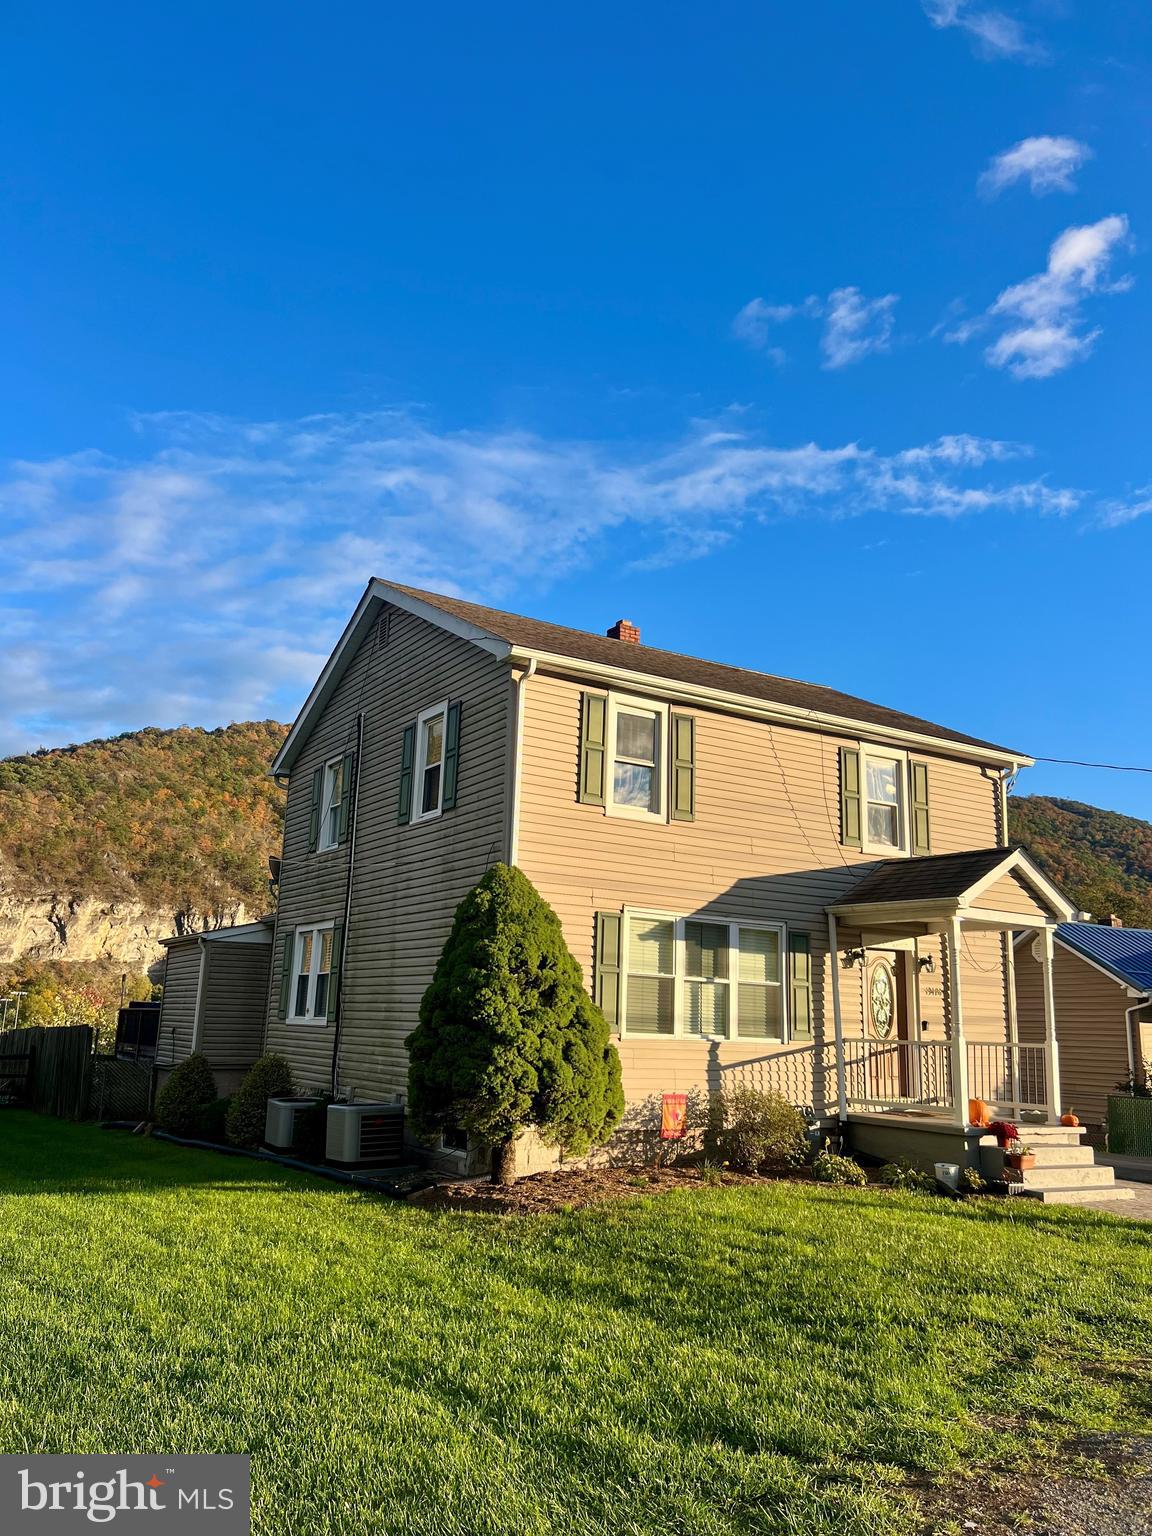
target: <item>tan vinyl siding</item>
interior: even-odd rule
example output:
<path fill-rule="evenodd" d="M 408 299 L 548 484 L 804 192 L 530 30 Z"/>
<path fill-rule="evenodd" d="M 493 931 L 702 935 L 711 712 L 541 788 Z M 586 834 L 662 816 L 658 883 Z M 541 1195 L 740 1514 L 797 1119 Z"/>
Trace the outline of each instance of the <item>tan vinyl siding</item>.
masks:
<path fill-rule="evenodd" d="M 200 1047 L 214 1068 L 247 1068 L 262 1054 L 271 952 L 270 944 L 226 941 L 205 944 L 207 957 L 200 1011 Z"/>
<path fill-rule="evenodd" d="M 168 947 L 165 964 L 164 986 L 159 1027 L 156 1062 L 158 1066 L 173 1066 L 184 1060 L 193 1050 L 196 1009 L 201 967 L 202 947 L 195 937 Z"/>
<path fill-rule="evenodd" d="M 1106 1098 L 1128 1074 L 1128 1056 L 1125 1033 L 1125 1010 L 1135 1003 L 1123 986 L 1057 941 L 1054 946 L 1053 984 L 1063 1106 L 1073 1108 L 1095 1137 L 1106 1116 Z M 1031 941 L 1025 940 L 1015 947 L 1014 960 L 1018 1026 L 1021 1040 L 1040 1042 L 1045 1036 L 1041 964 L 1033 957 Z"/>
<path fill-rule="evenodd" d="M 560 916 L 570 946 L 590 981 L 595 912 L 630 905 L 680 915 L 781 921 L 812 935 L 814 1028 L 817 1046 L 833 1038 L 825 907 L 845 897 L 861 867 L 877 857 L 841 847 L 838 751 L 844 738 L 695 709 L 695 821 L 654 824 L 606 815 L 602 808 L 576 802 L 582 685 L 555 675 L 538 674 L 526 686 L 519 863 Z M 629 1099 L 687 1086 L 705 1087 L 725 1065 L 792 1049 L 760 1041 L 722 1043 L 626 1037 L 621 1048 Z M 975 766 L 918 753 L 930 766 L 932 850 L 935 855 L 998 844 L 995 780 Z M 860 1035 L 863 1017 L 863 973 L 856 967 L 840 972 L 845 1033 Z M 939 951 L 928 941 L 921 953 L 936 952 L 935 984 L 942 990 Z M 854 939 L 842 931 L 845 948 Z"/>
<path fill-rule="evenodd" d="M 266 1048 L 287 1055 L 302 1086 L 326 1088 L 330 1081 L 334 1025 L 296 1024 L 276 1019 L 284 933 L 301 925 L 344 917 L 349 844 L 324 853 L 307 853 L 313 770 L 330 757 L 355 747 L 357 711 L 365 714 L 355 847 L 356 873 L 344 954 L 340 1089 L 363 1099 L 405 1090 L 408 1059 L 402 1042 L 417 1022 L 417 1009 L 461 898 L 490 864 L 507 857 L 508 750 L 512 685 L 507 666 L 482 649 L 400 609 L 391 609 L 385 647 L 375 625 L 349 666 L 294 766 L 288 794 L 280 901 L 273 955 Z M 419 713 L 447 698 L 462 702 L 457 807 L 428 822 L 399 826 L 397 816 L 403 730 Z"/>
<path fill-rule="evenodd" d="M 1010 871 L 984 890 L 972 903 L 973 907 L 1051 920 L 1054 914 L 1040 902 L 1032 891 L 1016 872 Z"/>

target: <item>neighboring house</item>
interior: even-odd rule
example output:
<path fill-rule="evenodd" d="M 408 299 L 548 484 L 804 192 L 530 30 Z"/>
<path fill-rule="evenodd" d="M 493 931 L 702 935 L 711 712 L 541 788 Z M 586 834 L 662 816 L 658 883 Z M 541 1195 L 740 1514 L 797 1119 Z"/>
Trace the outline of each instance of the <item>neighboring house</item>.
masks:
<path fill-rule="evenodd" d="M 408 1073 L 405 1043 L 460 899 L 494 861 L 517 863 L 558 913 L 570 946 L 617 1034 L 633 1130 L 657 1126 L 663 1092 L 702 1094 L 742 1083 L 778 1088 L 827 1125 L 842 1119 L 859 1150 L 974 1160 L 979 1133 L 967 1125 L 969 1096 L 978 1095 L 1006 1113 L 1054 1119 L 1060 1107 L 1051 1007 L 1041 1042 L 1016 1043 L 1011 933 L 1034 933 L 1049 967 L 1054 929 L 1075 911 L 1024 853 L 1006 847 L 1005 780 L 1032 760 L 1022 754 L 829 689 L 648 648 L 625 620 L 603 637 L 380 581 L 371 582 L 272 766 L 289 790 L 265 1048 L 288 1056 L 301 1085 L 359 1100 L 404 1097 Z"/>
<path fill-rule="evenodd" d="M 1066 922 L 1057 927 L 1053 974 L 1060 1072 L 1064 1098 L 1088 1128 L 1090 1140 L 1102 1142 L 1108 1097 L 1130 1078 L 1142 1083 L 1152 1070 L 1152 931 L 1115 927 L 1116 918 L 1102 923 Z M 1023 935 L 1016 945 L 1015 974 L 1018 1022 L 1022 1041 L 1043 1038 L 1043 973 L 1029 937 Z"/>
<path fill-rule="evenodd" d="M 163 989 L 155 1061 L 161 1086 L 173 1068 L 195 1051 L 205 1055 L 213 1069 L 221 1097 L 232 1093 L 247 1069 L 262 1055 L 274 924 L 269 918 L 256 923 L 163 940 L 166 951 Z"/>

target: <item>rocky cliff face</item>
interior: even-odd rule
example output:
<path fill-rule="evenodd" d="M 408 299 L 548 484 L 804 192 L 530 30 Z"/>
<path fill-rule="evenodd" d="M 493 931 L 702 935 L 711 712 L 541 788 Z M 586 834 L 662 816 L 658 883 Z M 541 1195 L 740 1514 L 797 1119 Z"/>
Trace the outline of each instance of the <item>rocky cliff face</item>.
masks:
<path fill-rule="evenodd" d="M 218 928 L 252 920 L 242 901 L 212 913 L 155 909 L 134 901 L 61 896 L 56 893 L 22 896 L 0 890 L 0 965 L 24 960 L 111 961 L 142 972 L 164 957 L 159 941 L 172 935 Z"/>

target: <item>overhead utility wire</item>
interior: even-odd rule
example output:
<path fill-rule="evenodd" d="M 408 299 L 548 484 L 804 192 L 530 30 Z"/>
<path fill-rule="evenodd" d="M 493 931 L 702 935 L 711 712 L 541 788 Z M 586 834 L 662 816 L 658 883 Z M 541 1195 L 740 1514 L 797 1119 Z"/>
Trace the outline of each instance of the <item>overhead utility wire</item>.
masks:
<path fill-rule="evenodd" d="M 1034 757 L 1032 761 L 1047 763 L 1117 771 L 1147 773 L 1152 774 L 1152 766 L 1139 766 L 1123 765 L 1046 757 Z"/>

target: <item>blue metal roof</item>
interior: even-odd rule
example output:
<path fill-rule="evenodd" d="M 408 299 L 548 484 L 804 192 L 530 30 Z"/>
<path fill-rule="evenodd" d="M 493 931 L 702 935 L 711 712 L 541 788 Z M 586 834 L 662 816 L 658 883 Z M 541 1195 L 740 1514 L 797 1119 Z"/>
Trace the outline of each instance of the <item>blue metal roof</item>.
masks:
<path fill-rule="evenodd" d="M 1060 923 L 1056 931 L 1059 938 L 1068 945 L 1105 967 L 1131 986 L 1142 991 L 1152 992 L 1152 930 L 1128 929 L 1088 923 Z"/>

